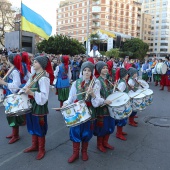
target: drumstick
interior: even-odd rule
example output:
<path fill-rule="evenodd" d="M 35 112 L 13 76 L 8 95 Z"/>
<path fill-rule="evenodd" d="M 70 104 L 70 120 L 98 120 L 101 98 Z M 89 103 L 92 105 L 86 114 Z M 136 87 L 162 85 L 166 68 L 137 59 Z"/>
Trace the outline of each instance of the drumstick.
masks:
<path fill-rule="evenodd" d="M 122 95 L 110 101 L 112 102 L 123 96 L 125 94 L 122 94 Z M 99 107 L 102 107 L 106 105 L 107 104 L 104 104 Z"/>
<path fill-rule="evenodd" d="M 144 87 L 145 86 L 141 86 L 143 85 L 135 79 L 136 83 L 139 84 L 143 89 Z"/>
<path fill-rule="evenodd" d="M 24 89 L 22 88 L 9 88 L 12 89 Z M 28 89 L 34 90 L 35 89 L 39 89 L 37 88 L 30 88 Z"/>
<path fill-rule="evenodd" d="M 88 91 L 88 90 L 81 93 L 78 93 L 78 94 L 71 96 L 73 97 L 77 96 L 81 94 L 87 93 Z M 99 88 L 94 89 L 97 90 Z M 91 91 L 89 94 L 92 93 Z"/>
<path fill-rule="evenodd" d="M 12 66 L 8 71 L 4 77 L 3 78 L 4 81 L 6 78 L 11 72 L 14 68 L 14 66 Z"/>
<path fill-rule="evenodd" d="M 133 98 L 139 95 L 145 91 L 146 91 L 146 89 L 142 91 L 138 94 L 132 97 L 129 98 Z"/>

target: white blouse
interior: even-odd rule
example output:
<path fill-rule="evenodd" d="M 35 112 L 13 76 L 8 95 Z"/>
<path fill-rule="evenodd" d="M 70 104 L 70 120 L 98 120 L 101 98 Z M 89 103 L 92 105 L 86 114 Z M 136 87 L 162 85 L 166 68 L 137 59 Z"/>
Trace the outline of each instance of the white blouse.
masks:
<path fill-rule="evenodd" d="M 16 70 L 14 70 L 10 73 L 9 78 L 13 80 L 13 82 L 9 83 L 7 83 L 7 86 L 9 90 L 13 93 L 17 93 L 17 91 L 18 91 L 21 84 L 20 72 L 19 71 L 15 69 Z"/>
<path fill-rule="evenodd" d="M 34 94 L 34 98 L 37 104 L 40 105 L 44 105 L 48 100 L 50 88 L 50 81 L 48 77 L 41 77 L 38 81 L 40 92 L 35 91 Z M 31 80 L 30 78 L 24 87 L 26 87 L 30 84 Z M 20 92 L 24 92 L 23 88 Z"/>
<path fill-rule="evenodd" d="M 120 84 L 119 82 L 117 89 L 118 87 L 119 91 L 124 92 L 126 88 L 126 83 L 125 82 L 121 82 Z"/>
<path fill-rule="evenodd" d="M 72 76 L 71 72 L 70 67 L 68 67 L 68 71 L 67 75 L 69 79 L 69 82 L 71 80 L 71 76 Z M 56 78 L 57 78 L 59 70 L 59 66 L 57 66 L 54 72 L 55 79 Z"/>
<path fill-rule="evenodd" d="M 74 102 L 77 98 L 77 94 L 76 96 L 77 92 L 76 85 L 76 81 L 74 82 L 73 83 L 70 90 L 68 100 L 67 99 L 64 103 L 64 105 L 68 105 L 74 103 Z M 95 90 L 94 93 L 95 93 L 96 97 L 91 99 L 91 104 L 92 102 L 93 107 L 98 107 L 100 105 L 100 101 L 97 95 L 96 95 L 96 91 L 97 91 L 99 90 Z M 93 88 L 95 89 L 95 87 Z"/>

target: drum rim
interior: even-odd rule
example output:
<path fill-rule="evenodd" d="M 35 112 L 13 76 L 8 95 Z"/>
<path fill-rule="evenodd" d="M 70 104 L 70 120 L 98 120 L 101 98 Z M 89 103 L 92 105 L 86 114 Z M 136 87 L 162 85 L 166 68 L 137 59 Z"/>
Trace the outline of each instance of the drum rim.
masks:
<path fill-rule="evenodd" d="M 108 107 L 118 107 L 126 105 L 129 101 L 130 103 L 130 98 L 126 103 L 118 106 L 112 106 L 108 105 Z"/>
<path fill-rule="evenodd" d="M 20 112 L 24 112 L 32 109 L 32 106 L 28 106 L 30 107 L 26 109 L 19 110 L 16 112 L 9 112 L 5 111 L 5 114 L 9 114 L 9 113 L 16 114 Z M 8 116 L 9 115 L 7 115 L 7 116 Z M 14 114 L 14 116 L 15 116 L 15 115 Z"/>

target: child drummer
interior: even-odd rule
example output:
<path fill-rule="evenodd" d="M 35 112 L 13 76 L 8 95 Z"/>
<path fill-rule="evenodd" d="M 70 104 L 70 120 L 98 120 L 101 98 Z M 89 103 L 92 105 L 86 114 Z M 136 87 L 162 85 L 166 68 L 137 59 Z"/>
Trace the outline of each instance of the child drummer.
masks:
<path fill-rule="evenodd" d="M 129 67 L 128 73 L 130 77 L 129 78 L 128 83 L 130 87 L 131 87 L 133 91 L 137 91 L 139 86 L 139 83 L 138 85 L 136 78 L 137 80 L 137 76 L 138 72 L 137 74 L 137 69 L 131 67 L 130 69 Z M 129 125 L 136 127 L 137 127 L 137 122 L 133 119 L 136 117 L 137 111 L 133 111 L 129 118 Z"/>
<path fill-rule="evenodd" d="M 111 133 L 112 134 L 114 132 L 115 124 L 115 120 L 111 117 L 110 116 L 109 111 L 106 105 L 107 104 L 111 104 L 112 102 L 106 99 L 112 92 L 113 87 L 110 84 L 107 80 L 108 68 L 107 64 L 105 62 L 101 61 L 99 61 L 96 65 L 96 67 L 97 71 L 100 75 L 96 81 L 96 85 L 94 88 L 94 89 L 98 88 L 99 89 L 95 91 L 96 97 L 98 97 L 98 107 L 96 110 L 97 115 L 97 119 L 95 125 L 94 131 L 94 135 L 97 136 L 97 148 L 102 152 L 106 152 L 106 148 L 110 149 L 114 149 L 115 148 L 108 143 L 108 141 Z M 106 106 L 100 107 L 102 105 L 105 104 L 105 105 Z"/>
<path fill-rule="evenodd" d="M 126 82 L 128 78 L 128 71 L 124 68 L 118 68 L 116 72 L 116 81 L 120 80 L 119 81 L 118 87 L 117 87 L 119 91 L 127 93 L 129 92 L 129 90 L 127 82 Z M 127 118 L 120 120 L 116 120 L 117 130 L 116 137 L 120 139 L 125 141 L 126 139 L 124 135 L 127 135 L 127 133 L 123 132 L 123 128 L 127 123 Z"/>
<path fill-rule="evenodd" d="M 35 73 L 28 81 L 24 87 L 20 92 L 20 93 L 24 91 L 25 93 L 29 95 L 31 104 L 32 104 L 32 108 L 31 112 L 26 115 L 27 127 L 28 131 L 32 136 L 32 146 L 24 150 L 25 153 L 33 151 L 38 151 L 38 154 L 36 158 L 38 160 L 42 159 L 45 155 L 45 136 L 47 132 L 48 127 L 47 123 L 48 105 L 48 100 L 50 84 L 52 84 L 52 83 L 54 79 L 53 71 L 52 69 L 50 60 L 45 56 L 39 56 L 34 59 L 33 65 L 35 72 Z M 30 83 L 34 81 L 37 76 L 41 75 L 42 74 L 38 80 L 31 87 L 27 87 L 31 84 Z M 46 71 L 49 75 L 49 79 L 46 75 Z"/>
<path fill-rule="evenodd" d="M 5 95 L 7 96 L 11 94 L 16 93 L 18 91 L 21 84 L 21 77 L 23 76 L 21 60 L 21 56 L 19 54 L 15 53 L 9 55 L 10 66 L 13 67 L 14 67 L 10 74 L 9 74 L 5 80 L 6 80 L 6 82 L 2 79 L 0 79 L 0 84 L 3 85 L 4 85 Z M 12 134 L 8 136 L 6 136 L 6 138 L 10 138 L 9 143 L 10 144 L 14 143 L 20 139 L 19 134 L 19 126 L 20 126 L 24 123 L 24 119 L 23 116 L 14 116 L 10 117 L 7 117 L 7 120 L 10 127 L 12 127 Z"/>
<path fill-rule="evenodd" d="M 88 159 L 87 150 L 88 146 L 88 142 L 89 142 L 93 135 L 93 122 L 95 118 L 95 111 L 94 107 L 96 107 L 98 101 L 92 89 L 92 85 L 91 87 L 89 87 L 91 83 L 94 79 L 92 79 L 94 69 L 94 65 L 91 62 L 87 61 L 82 64 L 81 69 L 82 78 L 79 79 L 74 82 L 71 87 L 68 100 L 65 101 L 63 107 L 67 105 L 71 104 L 80 100 L 85 100 L 85 101 L 89 109 L 91 113 L 91 120 L 87 121 L 86 122 L 76 126 L 70 128 L 70 139 L 73 143 L 73 154 L 68 160 L 69 163 L 71 163 L 75 161 L 75 160 L 79 158 L 79 155 L 80 143 L 82 143 L 82 150 L 81 148 L 82 155 L 82 159 L 83 161 L 87 161 Z M 91 92 L 87 98 L 86 101 L 85 99 L 86 97 L 86 93 L 82 94 L 82 92 L 88 91 L 86 90 L 91 91 Z"/>

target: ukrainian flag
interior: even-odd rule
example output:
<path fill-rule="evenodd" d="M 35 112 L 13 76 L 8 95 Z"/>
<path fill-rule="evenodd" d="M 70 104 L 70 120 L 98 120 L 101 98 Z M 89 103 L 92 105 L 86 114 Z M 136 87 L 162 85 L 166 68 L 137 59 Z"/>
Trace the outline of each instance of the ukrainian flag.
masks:
<path fill-rule="evenodd" d="M 55 6 L 51 7 L 53 5 L 47 0 L 22 0 L 21 7 L 21 20 L 22 30 L 35 33 L 42 37 L 46 39 L 50 38 L 49 37 L 52 33 L 52 22 L 51 18 L 56 18 L 56 9 L 55 11 L 51 11 L 56 8 L 53 7 Z M 55 22 L 54 19 L 53 22 Z"/>

